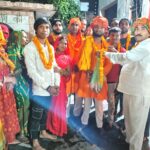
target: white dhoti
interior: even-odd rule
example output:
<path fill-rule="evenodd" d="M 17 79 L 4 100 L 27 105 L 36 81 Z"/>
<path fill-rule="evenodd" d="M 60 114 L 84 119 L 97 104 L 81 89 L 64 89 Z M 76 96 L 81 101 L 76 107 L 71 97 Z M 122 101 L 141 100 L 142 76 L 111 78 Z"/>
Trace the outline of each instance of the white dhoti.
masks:
<path fill-rule="evenodd" d="M 125 120 L 126 131 L 127 137 L 126 141 L 130 144 L 130 150 L 142 150 L 143 139 L 144 137 L 144 132 L 146 124 L 147 118 L 148 118 L 148 114 L 150 106 L 150 97 L 139 96 L 135 96 L 124 94 L 124 103 L 123 105 Z"/>

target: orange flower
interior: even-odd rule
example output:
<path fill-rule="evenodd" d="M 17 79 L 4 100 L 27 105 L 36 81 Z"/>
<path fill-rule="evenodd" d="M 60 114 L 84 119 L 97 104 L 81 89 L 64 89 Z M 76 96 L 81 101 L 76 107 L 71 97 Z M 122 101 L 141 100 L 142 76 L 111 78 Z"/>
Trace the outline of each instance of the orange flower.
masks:
<path fill-rule="evenodd" d="M 126 51 L 128 51 L 130 45 L 131 39 L 131 35 L 129 34 L 127 35 L 126 46 Z"/>
<path fill-rule="evenodd" d="M 53 58 L 54 60 L 53 55 L 52 49 L 47 39 L 45 40 L 46 44 L 46 45 L 48 48 L 49 55 L 49 59 L 48 61 L 44 53 L 40 42 L 36 36 L 33 38 L 33 41 L 39 53 L 40 57 L 41 60 L 43 64 L 46 69 L 51 69 L 52 68 Z"/>
<path fill-rule="evenodd" d="M 100 51 L 100 62 L 99 70 L 100 74 L 98 75 L 100 75 L 99 80 L 100 85 L 103 85 L 104 81 L 104 61 L 105 57 L 104 52 L 106 52 L 108 47 L 108 44 L 104 37 L 102 35 L 101 42 L 101 49 L 99 50 L 99 49 L 94 42 L 94 41 L 93 37 L 92 40 L 94 48 L 95 51 Z"/>
<path fill-rule="evenodd" d="M 11 71 L 14 71 L 15 67 L 14 63 L 9 59 L 7 53 L 3 52 L 0 52 L 0 56 L 7 64 L 9 66 Z"/>

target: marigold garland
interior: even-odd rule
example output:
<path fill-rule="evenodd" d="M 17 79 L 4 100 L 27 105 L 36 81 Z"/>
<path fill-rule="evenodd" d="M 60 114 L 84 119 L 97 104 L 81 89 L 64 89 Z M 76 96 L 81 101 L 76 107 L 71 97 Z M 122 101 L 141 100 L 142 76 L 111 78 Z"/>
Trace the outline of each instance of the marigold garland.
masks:
<path fill-rule="evenodd" d="M 130 45 L 131 39 L 131 35 L 129 34 L 127 35 L 126 46 L 126 51 L 128 51 Z"/>
<path fill-rule="evenodd" d="M 54 58 L 52 49 L 47 39 L 47 37 L 45 41 L 47 48 L 48 46 L 49 59 L 48 61 L 43 51 L 43 49 L 40 42 L 36 36 L 33 38 L 33 41 L 39 53 L 40 57 L 41 60 L 43 64 L 46 69 L 51 69 L 52 67 L 53 60 Z"/>
<path fill-rule="evenodd" d="M 15 68 L 15 66 L 13 62 L 9 59 L 7 53 L 3 52 L 0 52 L 0 56 L 7 64 L 10 68 L 11 71 L 13 72 Z"/>
<path fill-rule="evenodd" d="M 102 35 L 101 40 L 101 46 L 100 48 L 95 44 L 94 39 L 93 37 L 92 40 L 93 45 L 92 43 L 95 52 L 99 52 L 98 51 L 100 52 L 100 56 L 98 58 L 97 56 L 97 61 L 94 71 L 93 76 L 91 80 L 91 88 L 95 90 L 97 93 L 100 92 L 101 89 L 103 85 L 104 81 L 104 58 L 105 60 L 104 52 L 106 52 L 108 48 L 108 44 L 104 37 Z"/>
<path fill-rule="evenodd" d="M 54 34 L 53 32 L 51 35 L 51 36 L 54 42 L 56 41 L 56 40 L 59 36 Z"/>
<path fill-rule="evenodd" d="M 71 57 L 73 58 L 76 63 L 77 61 L 79 56 L 79 52 L 80 52 L 82 45 L 82 40 L 83 42 L 82 37 L 82 36 L 80 33 L 77 35 L 78 36 L 74 38 L 71 34 L 68 34 L 67 38 L 68 36 L 68 44 L 70 52 Z"/>

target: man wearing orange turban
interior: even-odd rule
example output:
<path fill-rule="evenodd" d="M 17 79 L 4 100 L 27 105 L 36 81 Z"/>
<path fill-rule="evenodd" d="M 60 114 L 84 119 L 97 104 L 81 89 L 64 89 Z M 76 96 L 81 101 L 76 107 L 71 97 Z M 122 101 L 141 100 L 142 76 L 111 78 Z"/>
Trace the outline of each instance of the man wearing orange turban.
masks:
<path fill-rule="evenodd" d="M 71 73 L 71 77 L 68 83 L 67 84 L 67 93 L 68 95 L 75 94 L 75 110 L 77 106 L 80 110 L 82 107 L 82 98 L 78 97 L 76 93 L 78 87 L 78 83 L 80 75 L 80 73 L 77 67 L 77 64 L 79 60 L 81 55 L 81 51 L 84 43 L 84 37 L 82 36 L 81 29 L 81 22 L 79 18 L 72 18 L 69 23 L 68 28 L 69 32 L 70 32 L 67 36 L 68 41 L 68 45 L 69 53 L 73 61 L 73 69 Z M 75 111 L 75 115 L 76 117 L 76 113 Z M 78 113 L 78 110 L 77 111 Z"/>
<path fill-rule="evenodd" d="M 126 133 L 127 137 L 126 140 L 130 145 L 130 150 L 141 150 L 142 148 L 143 141 L 144 135 L 144 131 L 146 124 L 150 107 L 150 53 L 150 20 L 147 18 L 138 18 L 134 23 L 133 25 L 135 38 L 137 43 L 135 47 L 125 53 L 106 52 L 105 55 L 110 58 L 113 63 L 123 65 L 120 75 L 118 87 L 118 91 L 122 92 L 124 95 L 124 102 L 123 106 L 125 119 Z"/>
<path fill-rule="evenodd" d="M 81 119 L 81 121 L 83 125 L 87 125 L 89 117 L 90 109 L 92 103 L 92 99 L 96 100 L 95 101 L 96 117 L 97 128 L 98 127 L 101 133 L 102 130 L 103 124 L 103 100 L 107 99 L 107 89 L 108 89 L 107 85 L 106 76 L 109 72 L 112 66 L 112 65 L 108 59 L 102 55 L 100 54 L 102 54 L 107 50 L 108 44 L 104 37 L 105 29 L 107 29 L 108 25 L 108 23 L 107 19 L 103 17 L 98 16 L 93 19 L 93 20 L 91 24 L 91 28 L 93 29 L 93 36 L 90 36 L 86 38 L 85 44 L 83 48 L 81 57 L 78 63 L 78 66 L 81 72 L 81 76 L 79 81 L 79 85 L 77 93 L 79 96 L 84 98 L 84 108 L 83 113 Z"/>

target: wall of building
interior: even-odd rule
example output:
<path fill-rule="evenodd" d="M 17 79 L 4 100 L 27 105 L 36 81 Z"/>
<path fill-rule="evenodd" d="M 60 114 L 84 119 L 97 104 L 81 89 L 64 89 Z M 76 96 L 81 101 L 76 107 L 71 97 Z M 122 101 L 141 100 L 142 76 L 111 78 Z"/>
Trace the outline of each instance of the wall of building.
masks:
<path fill-rule="evenodd" d="M 106 15 L 104 14 L 105 12 L 104 11 L 108 8 L 115 4 L 116 2 L 117 4 L 117 0 L 99 0 L 99 14 Z"/>

